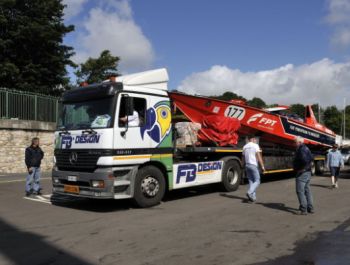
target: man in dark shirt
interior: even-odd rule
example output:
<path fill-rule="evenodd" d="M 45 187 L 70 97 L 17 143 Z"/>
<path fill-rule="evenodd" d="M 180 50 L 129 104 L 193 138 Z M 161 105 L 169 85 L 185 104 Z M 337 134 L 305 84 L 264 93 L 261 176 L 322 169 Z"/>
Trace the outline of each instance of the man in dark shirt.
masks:
<path fill-rule="evenodd" d="M 312 153 L 309 149 L 304 143 L 304 139 L 301 137 L 297 137 L 295 140 L 296 147 L 297 147 L 293 163 L 293 167 L 296 172 L 296 191 L 298 198 L 300 206 L 299 205 L 300 215 L 306 215 L 308 211 L 310 213 L 314 213 L 313 200 L 310 188 L 311 172 L 311 166 L 313 159 Z"/>
<path fill-rule="evenodd" d="M 25 163 L 27 167 L 28 171 L 28 174 L 26 180 L 26 187 L 25 185 L 26 196 L 30 196 L 31 194 L 36 195 L 41 195 L 40 178 L 40 169 L 41 161 L 44 157 L 44 153 L 39 146 L 39 138 L 36 137 L 32 139 L 32 141 L 31 146 L 27 147 L 25 151 Z"/>

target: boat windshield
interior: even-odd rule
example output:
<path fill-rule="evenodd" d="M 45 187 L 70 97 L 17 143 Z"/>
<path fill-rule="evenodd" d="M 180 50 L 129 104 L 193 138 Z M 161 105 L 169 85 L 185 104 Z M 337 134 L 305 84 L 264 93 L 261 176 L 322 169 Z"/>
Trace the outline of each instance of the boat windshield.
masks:
<path fill-rule="evenodd" d="M 98 99 L 79 102 L 63 103 L 60 113 L 58 121 L 58 130 L 73 130 L 95 128 L 108 128 L 112 127 L 113 118 L 114 112 L 114 97 L 107 97 Z"/>

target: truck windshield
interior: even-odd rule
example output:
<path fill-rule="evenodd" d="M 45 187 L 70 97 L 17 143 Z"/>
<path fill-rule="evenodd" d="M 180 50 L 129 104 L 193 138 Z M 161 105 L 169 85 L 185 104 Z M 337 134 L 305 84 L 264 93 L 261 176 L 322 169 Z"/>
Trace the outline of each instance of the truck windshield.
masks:
<path fill-rule="evenodd" d="M 80 102 L 64 103 L 63 104 L 58 121 L 58 129 L 72 130 L 94 128 L 108 128 L 112 126 L 114 111 L 113 97 L 107 97 L 105 98 L 92 100 Z"/>

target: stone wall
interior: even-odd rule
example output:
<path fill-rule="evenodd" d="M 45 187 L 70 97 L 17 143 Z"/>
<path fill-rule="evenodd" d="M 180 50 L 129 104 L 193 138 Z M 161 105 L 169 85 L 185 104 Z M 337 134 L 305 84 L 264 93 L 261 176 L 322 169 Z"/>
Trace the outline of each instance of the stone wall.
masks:
<path fill-rule="evenodd" d="M 25 148 L 29 146 L 33 137 L 40 137 L 40 146 L 45 154 L 41 164 L 42 171 L 51 171 L 53 163 L 54 139 L 54 135 L 55 123 L 51 123 L 32 121 L 10 120 L 0 120 L 0 173 L 19 173 L 26 172 L 26 167 L 24 161 Z"/>

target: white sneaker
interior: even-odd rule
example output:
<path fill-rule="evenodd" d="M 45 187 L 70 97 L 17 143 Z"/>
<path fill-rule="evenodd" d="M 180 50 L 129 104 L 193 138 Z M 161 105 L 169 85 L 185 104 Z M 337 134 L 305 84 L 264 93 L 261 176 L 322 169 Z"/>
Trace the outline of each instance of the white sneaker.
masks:
<path fill-rule="evenodd" d="M 338 184 L 336 182 L 334 186 L 336 188 L 338 188 Z"/>

